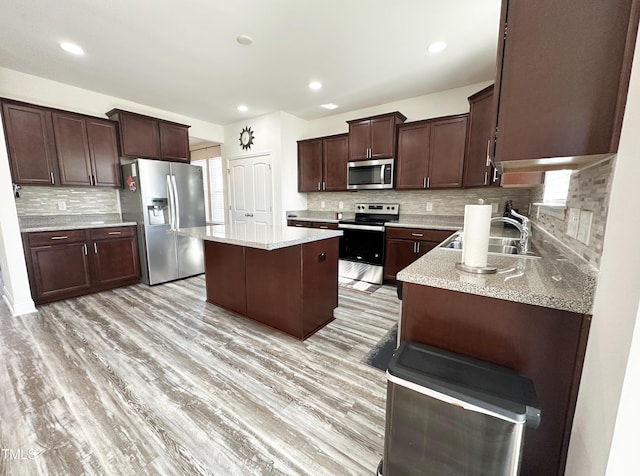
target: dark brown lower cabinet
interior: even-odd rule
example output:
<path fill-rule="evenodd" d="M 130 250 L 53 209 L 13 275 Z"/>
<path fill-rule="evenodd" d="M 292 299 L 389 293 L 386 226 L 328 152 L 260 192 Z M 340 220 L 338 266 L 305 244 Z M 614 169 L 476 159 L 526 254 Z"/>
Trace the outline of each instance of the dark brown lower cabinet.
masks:
<path fill-rule="evenodd" d="M 239 313 L 249 318 L 300 339 L 305 339 L 334 319 L 333 311 L 337 306 L 338 237 L 272 250 L 267 250 L 209 241 L 204 241 L 205 259 L 205 273 L 208 302 Z"/>
<path fill-rule="evenodd" d="M 110 227 L 102 229 L 88 229 L 27 233 L 23 233 L 23 241 L 26 252 L 27 265 L 32 296 L 36 304 L 42 304 L 135 283 L 139 281 L 140 275 L 135 232 L 134 227 Z"/>
<path fill-rule="evenodd" d="M 410 283 L 405 283 L 403 289 L 401 339 L 421 343 L 509 368 L 531 379 L 534 383 L 541 411 L 541 424 L 536 430 L 526 429 L 525 433 L 521 472 L 521 476 L 552 476 L 564 474 L 567 452 L 584 358 L 591 316 Z"/>
<path fill-rule="evenodd" d="M 430 230 L 410 228 L 405 228 L 387 227 L 386 232 L 385 253 L 384 276 L 385 281 L 391 283 L 395 283 L 397 273 L 437 246 L 451 235 L 454 231 L 442 230 Z"/>

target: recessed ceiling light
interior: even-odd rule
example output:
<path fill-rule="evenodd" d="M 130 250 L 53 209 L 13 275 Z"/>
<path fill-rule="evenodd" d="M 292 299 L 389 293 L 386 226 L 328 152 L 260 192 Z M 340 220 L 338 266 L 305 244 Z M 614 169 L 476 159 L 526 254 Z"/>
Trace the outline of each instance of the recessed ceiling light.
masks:
<path fill-rule="evenodd" d="M 238 107 L 237 105 L 237 110 L 241 112 L 246 112 L 248 111 L 248 107 L 244 105 L 239 105 Z"/>
<path fill-rule="evenodd" d="M 72 54 L 77 55 L 83 55 L 84 53 L 83 49 L 79 46 L 73 43 L 67 42 L 60 42 L 59 45 L 62 49 Z"/>
<path fill-rule="evenodd" d="M 313 90 L 318 90 L 322 88 L 322 84 L 320 82 L 316 81 L 313 81 L 309 83 L 309 88 Z"/>
<path fill-rule="evenodd" d="M 441 41 L 437 41 L 439 42 L 435 42 L 428 46 L 428 51 L 431 53 L 437 53 L 442 51 L 446 48 L 447 44 Z"/>
<path fill-rule="evenodd" d="M 236 38 L 236 39 L 239 44 L 247 46 L 247 45 L 251 45 L 253 42 L 253 38 L 247 35 L 241 35 Z"/>
<path fill-rule="evenodd" d="M 325 104 L 322 104 L 320 107 L 330 110 L 333 110 L 339 107 L 339 106 L 333 103 L 329 103 Z"/>

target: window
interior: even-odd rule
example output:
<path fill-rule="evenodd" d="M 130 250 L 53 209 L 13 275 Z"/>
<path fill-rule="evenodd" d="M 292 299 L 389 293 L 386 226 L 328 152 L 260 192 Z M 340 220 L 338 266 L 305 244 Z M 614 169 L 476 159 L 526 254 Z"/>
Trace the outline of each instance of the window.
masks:
<path fill-rule="evenodd" d="M 203 176 L 205 200 L 206 218 L 207 222 L 218 223 L 225 223 L 224 193 L 224 179 L 221 156 L 213 158 L 198 160 L 192 160 L 192 164 L 203 168 Z"/>
<path fill-rule="evenodd" d="M 564 206 L 568 195 L 570 180 L 573 170 L 560 170 L 558 171 L 550 171 L 545 173 L 545 177 L 543 201 L 544 205 L 549 205 Z"/>

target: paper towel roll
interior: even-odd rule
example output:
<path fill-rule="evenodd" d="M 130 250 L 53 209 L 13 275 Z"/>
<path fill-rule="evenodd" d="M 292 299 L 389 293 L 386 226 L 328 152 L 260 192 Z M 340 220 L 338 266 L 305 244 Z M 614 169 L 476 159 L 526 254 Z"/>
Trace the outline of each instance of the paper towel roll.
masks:
<path fill-rule="evenodd" d="M 492 205 L 465 205 L 463 234 L 462 263 L 468 266 L 479 267 L 486 267 L 487 263 L 488 248 L 490 231 Z"/>

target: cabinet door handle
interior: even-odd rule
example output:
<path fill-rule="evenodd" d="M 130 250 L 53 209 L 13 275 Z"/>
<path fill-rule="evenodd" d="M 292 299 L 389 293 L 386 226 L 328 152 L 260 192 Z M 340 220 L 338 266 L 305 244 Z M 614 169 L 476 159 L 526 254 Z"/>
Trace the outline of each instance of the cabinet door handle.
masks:
<path fill-rule="evenodd" d="M 416 253 L 420 253 L 420 242 L 416 242 Z"/>
<path fill-rule="evenodd" d="M 53 172 L 50 172 L 50 180 L 52 185 L 55 185 L 55 180 Z"/>
<path fill-rule="evenodd" d="M 493 175 L 493 182 L 496 182 L 498 178 L 498 170 L 495 166 L 494 168 Z"/>
<path fill-rule="evenodd" d="M 116 231 L 112 232 L 108 232 L 109 235 L 119 235 L 122 233 L 119 231 Z"/>
<path fill-rule="evenodd" d="M 430 188 L 430 177 L 427 177 L 426 182 L 426 188 Z"/>
<path fill-rule="evenodd" d="M 425 176 L 423 179 L 423 188 L 427 188 L 427 179 Z"/>
<path fill-rule="evenodd" d="M 412 236 L 418 237 L 422 237 L 425 236 L 421 233 L 412 233 Z"/>
<path fill-rule="evenodd" d="M 416 246 L 417 242 L 414 242 L 413 245 L 413 252 L 416 253 Z"/>
<path fill-rule="evenodd" d="M 484 178 L 484 184 L 487 185 L 488 175 L 488 171 L 485 171 Z"/>
<path fill-rule="evenodd" d="M 491 143 L 491 139 L 489 139 L 487 145 L 486 162 L 486 166 L 490 166 L 491 164 L 490 147 Z"/>
<path fill-rule="evenodd" d="M 320 190 L 321 190 L 321 182 L 318 182 L 317 189 Z"/>
<path fill-rule="evenodd" d="M 326 182 L 323 181 L 322 184 L 322 189 L 325 190 L 326 190 Z"/>
<path fill-rule="evenodd" d="M 301 224 L 296 224 L 293 226 L 299 227 L 303 227 L 303 225 Z"/>
<path fill-rule="evenodd" d="M 49 239 L 54 240 L 63 240 L 68 238 L 67 234 L 62 236 L 53 236 Z"/>
<path fill-rule="evenodd" d="M 83 243 L 83 249 L 85 257 L 86 255 L 87 257 L 88 253 L 86 242 L 84 245 Z"/>
<path fill-rule="evenodd" d="M 97 245 L 98 244 L 94 242 L 93 244 L 94 250 L 94 254 L 98 254 Z"/>

